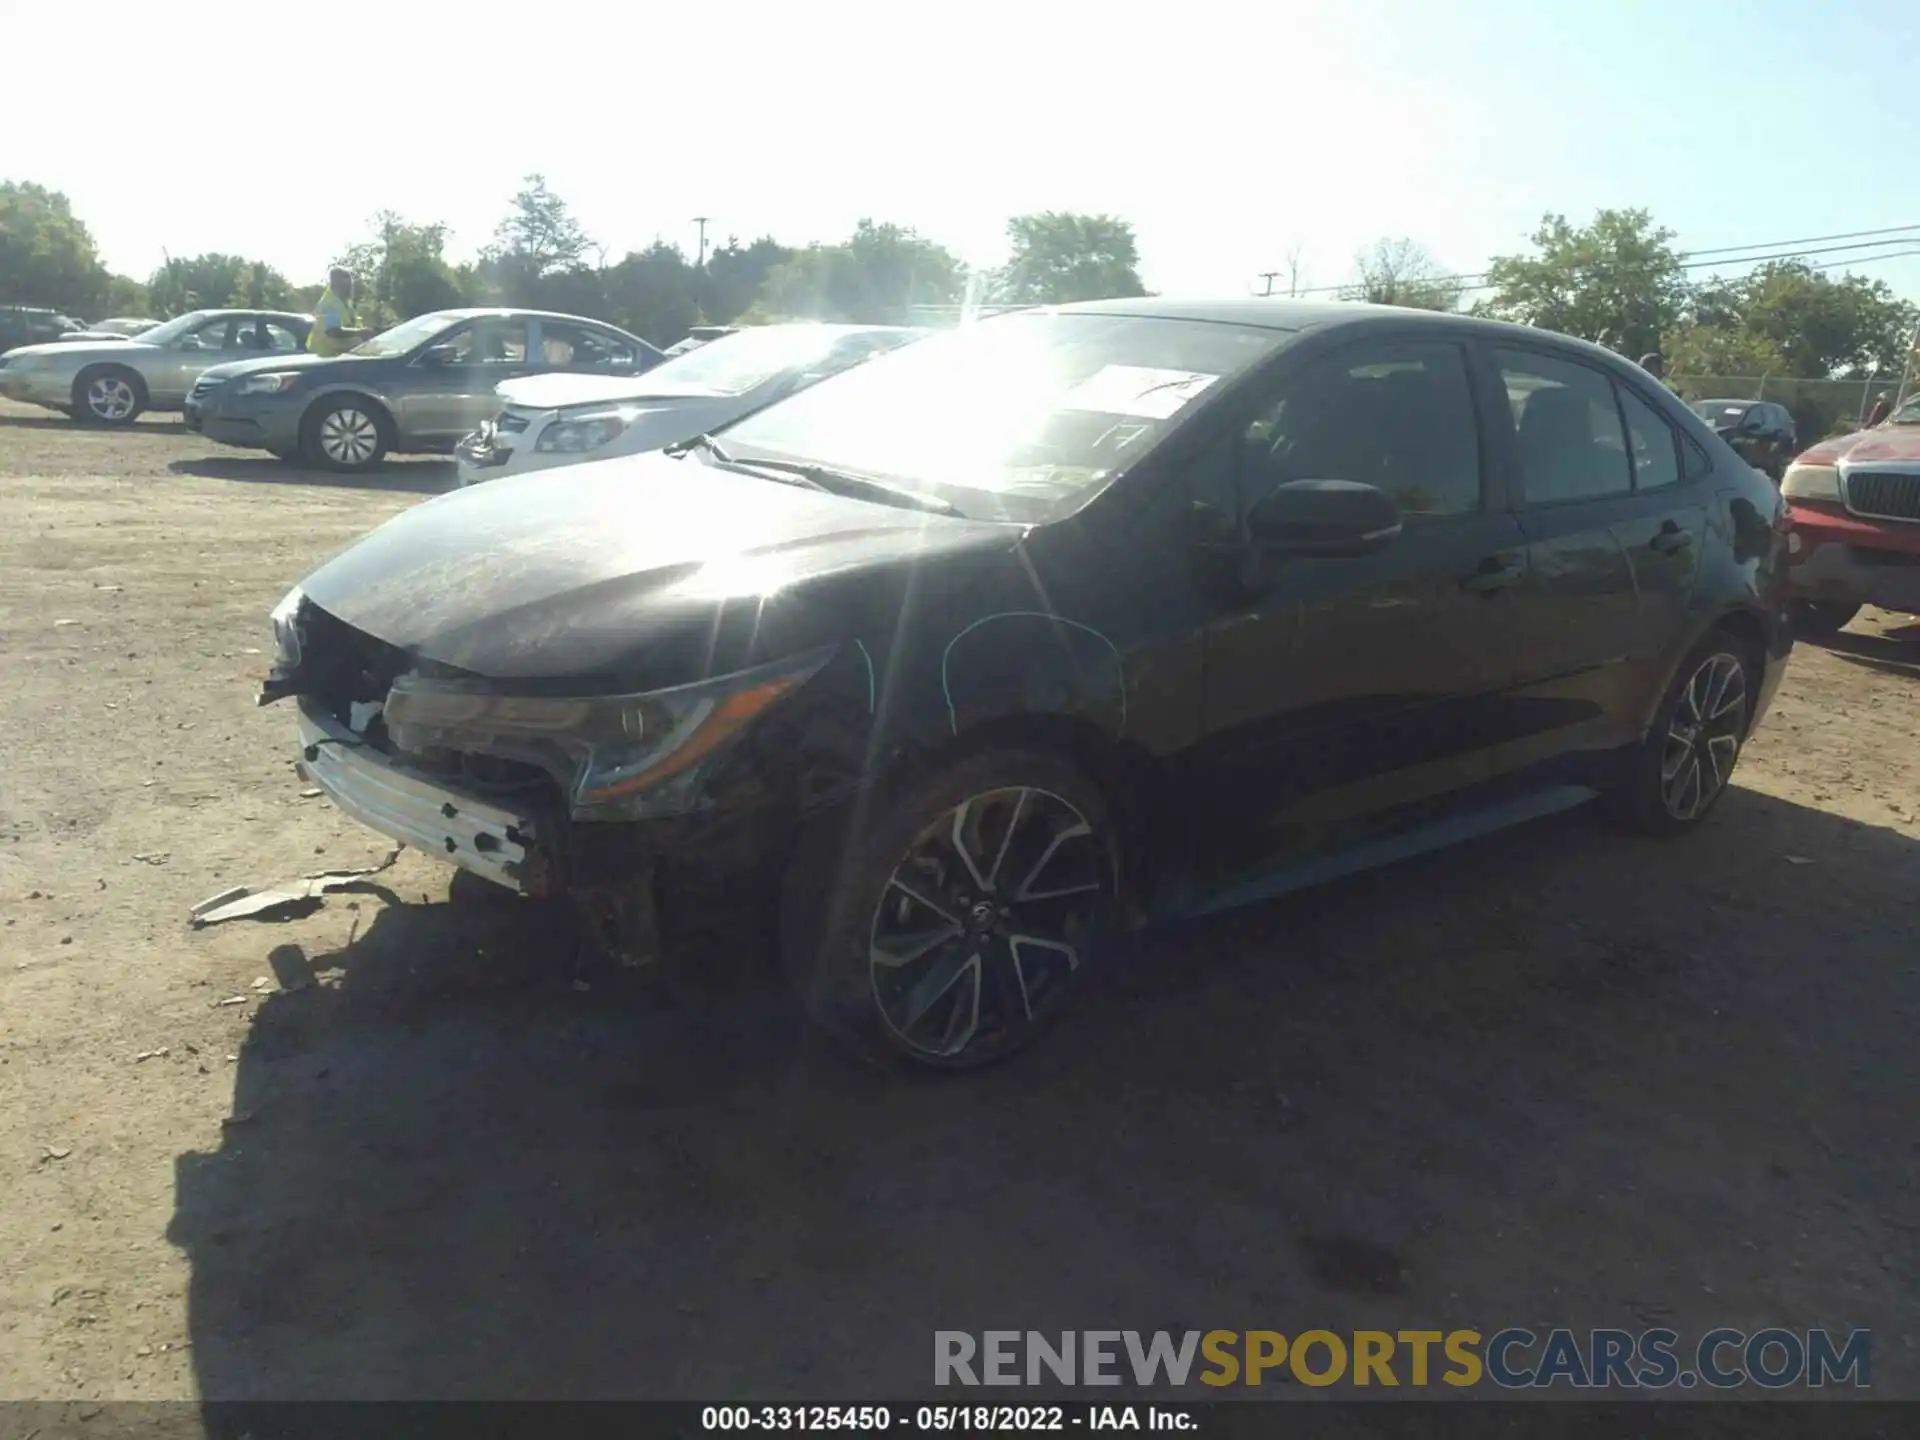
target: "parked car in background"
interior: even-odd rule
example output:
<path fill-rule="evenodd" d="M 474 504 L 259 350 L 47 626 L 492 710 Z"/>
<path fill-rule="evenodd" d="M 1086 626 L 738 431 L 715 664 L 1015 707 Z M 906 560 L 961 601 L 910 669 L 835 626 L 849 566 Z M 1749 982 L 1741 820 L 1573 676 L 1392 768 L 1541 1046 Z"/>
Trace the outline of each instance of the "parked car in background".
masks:
<path fill-rule="evenodd" d="M 285 312 L 245 310 L 207 310 L 180 315 L 130 339 L 68 342 L 25 347 L 0 358 L 0 395 L 63 412 L 84 423 L 116 425 L 131 423 L 144 410 L 180 411 L 190 389 L 205 369 L 246 356 L 295 356 L 303 350 L 312 317 Z"/>
<path fill-rule="evenodd" d="M 630 456 L 457 492 L 400 514 L 302 580 L 273 612 L 277 653 L 259 701 L 291 699 L 303 773 L 364 823 L 518 892 L 571 894 L 623 953 L 650 958 L 716 913 L 764 918 L 795 988 L 819 1023 L 868 1054 L 958 1069 L 1012 1054 L 1063 1012 L 1117 924 L 1232 905 L 1601 796 L 1631 828 L 1683 833 L 1710 815 L 1785 669 L 1786 507 L 1775 488 L 1649 375 L 1600 347 L 1489 320 L 1338 303 L 1138 299 L 1019 311 L 932 336 L 761 411 L 679 453 Z"/>
<path fill-rule="evenodd" d="M 1794 623 L 1804 634 L 1825 635 L 1839 631 L 1865 604 L 1920 615 L 1920 395 L 1894 410 L 1881 426 L 1826 440 L 1799 455 L 1786 470 L 1781 489 L 1793 512 L 1789 577 Z"/>
<path fill-rule="evenodd" d="M 84 323 L 60 312 L 45 308 L 9 305 L 0 307 L 0 356 L 20 347 L 54 342 L 66 333 L 84 329 Z"/>
<path fill-rule="evenodd" d="M 755 326 L 726 335 L 662 363 L 638 382 L 593 376 L 550 374 L 500 385 L 503 408 L 457 447 L 458 477 L 463 486 L 543 468 L 658 449 L 727 424 L 850 367 L 920 337 L 925 331 L 900 327 L 804 323 Z"/>
<path fill-rule="evenodd" d="M 113 317 L 88 324 L 82 329 L 65 333 L 59 338 L 63 340 L 112 339 L 136 337 L 156 327 L 161 322 L 143 317 Z"/>
<path fill-rule="evenodd" d="M 499 408 L 495 388 L 505 380 L 541 375 L 631 377 L 648 371 L 661 360 L 660 352 L 642 339 L 597 321 L 546 312 L 485 308 L 448 310 L 416 316 L 335 357 L 303 356 L 222 366 L 203 374 L 188 400 L 184 413 L 188 427 L 224 444 L 261 450 L 341 471 L 365 470 L 392 452 L 445 453 Z"/>
<path fill-rule="evenodd" d="M 735 333 L 739 327 L 720 325 L 694 326 L 687 336 L 666 349 L 664 354 L 669 357 L 675 357 L 700 347 L 724 336 Z"/>
<path fill-rule="evenodd" d="M 1776 481 L 1780 480 L 1788 463 L 1799 450 L 1796 424 L 1787 408 L 1774 402 L 1739 399 L 1718 400 L 1709 399 L 1692 402 L 1691 408 L 1750 464 Z"/>

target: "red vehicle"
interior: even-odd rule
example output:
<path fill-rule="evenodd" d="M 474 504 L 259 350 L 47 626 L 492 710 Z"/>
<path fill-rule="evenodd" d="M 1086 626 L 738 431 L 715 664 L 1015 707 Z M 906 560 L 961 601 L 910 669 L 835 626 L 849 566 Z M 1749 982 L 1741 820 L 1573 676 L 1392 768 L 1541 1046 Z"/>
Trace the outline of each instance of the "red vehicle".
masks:
<path fill-rule="evenodd" d="M 1792 508 L 1794 530 L 1789 539 L 1789 584 L 1796 627 L 1805 635 L 1832 634 L 1849 622 L 1864 603 L 1920 616 L 1920 396 L 1910 398 L 1881 425 L 1821 442 L 1797 457 L 1782 477 L 1782 493 Z"/>

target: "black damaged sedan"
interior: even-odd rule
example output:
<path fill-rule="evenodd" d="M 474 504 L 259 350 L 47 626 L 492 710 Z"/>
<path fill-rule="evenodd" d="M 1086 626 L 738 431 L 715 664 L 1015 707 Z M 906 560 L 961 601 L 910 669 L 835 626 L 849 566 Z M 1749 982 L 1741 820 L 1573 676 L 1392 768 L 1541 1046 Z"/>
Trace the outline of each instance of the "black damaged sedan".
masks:
<path fill-rule="evenodd" d="M 758 896 L 784 968 L 815 1019 L 868 1055 L 962 1068 L 1011 1054 L 1059 1016 L 1116 928 L 1237 903 L 1596 798 L 1624 824 L 1654 834 L 1688 831 L 1710 814 L 1783 673 L 1785 512 L 1775 491 L 1672 394 L 1608 351 L 1543 332 L 1423 312 L 1272 301 L 1182 304 L 1154 298 L 1019 312 L 977 322 L 854 370 L 680 450 L 540 473 L 435 499 L 391 521 L 305 579 L 275 611 L 278 657 L 261 701 L 295 700 L 305 773 L 365 824 L 521 893 L 573 895 L 612 945 L 639 959 L 668 950 L 705 907 Z"/>

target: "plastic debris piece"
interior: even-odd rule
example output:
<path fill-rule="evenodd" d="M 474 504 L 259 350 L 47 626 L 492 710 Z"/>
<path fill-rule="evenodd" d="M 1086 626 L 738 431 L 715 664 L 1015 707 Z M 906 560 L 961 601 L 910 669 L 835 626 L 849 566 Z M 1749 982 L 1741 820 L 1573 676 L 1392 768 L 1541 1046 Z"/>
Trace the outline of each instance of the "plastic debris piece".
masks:
<path fill-rule="evenodd" d="M 296 918 L 318 908 L 324 894 L 382 872 L 394 864 L 405 847 L 397 844 L 378 864 L 362 868 L 310 873 L 297 882 L 257 893 L 243 886 L 224 892 L 194 906 L 190 911 L 190 923 L 195 928 L 240 918 Z"/>

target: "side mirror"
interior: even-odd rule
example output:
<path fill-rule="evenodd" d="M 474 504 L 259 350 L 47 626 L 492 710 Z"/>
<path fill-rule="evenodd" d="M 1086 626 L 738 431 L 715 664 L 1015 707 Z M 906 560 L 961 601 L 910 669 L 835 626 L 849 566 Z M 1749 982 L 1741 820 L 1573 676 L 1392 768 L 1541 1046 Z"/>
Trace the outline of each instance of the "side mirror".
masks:
<path fill-rule="evenodd" d="M 1245 523 L 1256 545 L 1268 555 L 1349 559 L 1377 552 L 1401 533 L 1402 517 L 1394 498 L 1376 487 L 1356 482 L 1329 479 L 1292 481 L 1280 485 L 1252 506 Z"/>

